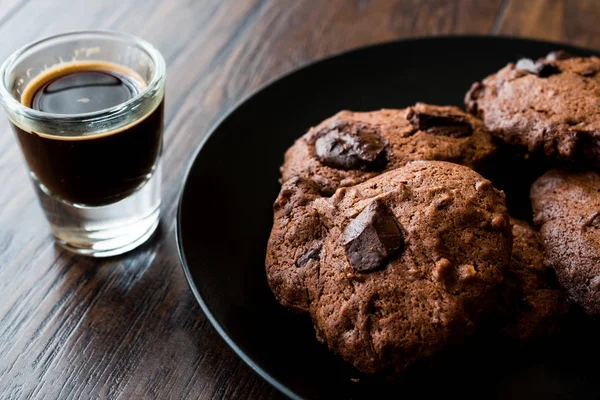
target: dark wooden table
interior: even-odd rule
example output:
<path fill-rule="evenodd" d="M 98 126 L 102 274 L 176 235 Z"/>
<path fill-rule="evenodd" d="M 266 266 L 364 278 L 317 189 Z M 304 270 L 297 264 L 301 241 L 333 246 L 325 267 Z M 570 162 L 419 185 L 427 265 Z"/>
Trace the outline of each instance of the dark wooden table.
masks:
<path fill-rule="evenodd" d="M 0 399 L 25 398 L 202 398 L 251 399 L 281 398 L 277 392 L 248 368 L 224 343 L 206 320 L 188 287 L 178 261 L 174 236 L 176 207 L 184 170 L 211 125 L 241 98 L 269 80 L 310 61 L 362 45 L 415 36 L 451 34 L 502 34 L 549 39 L 599 49 L 600 43 L 600 0 L 400 0 L 396 1 L 376 0 L 92 0 L 82 1 L 0 0 L 0 55 L 2 59 L 28 41 L 67 30 L 99 28 L 126 31 L 150 40 L 163 52 L 168 64 L 168 71 L 162 220 L 158 234 L 145 246 L 123 257 L 104 260 L 87 259 L 72 255 L 55 246 L 31 186 L 19 150 L 4 118 L 0 126 Z"/>

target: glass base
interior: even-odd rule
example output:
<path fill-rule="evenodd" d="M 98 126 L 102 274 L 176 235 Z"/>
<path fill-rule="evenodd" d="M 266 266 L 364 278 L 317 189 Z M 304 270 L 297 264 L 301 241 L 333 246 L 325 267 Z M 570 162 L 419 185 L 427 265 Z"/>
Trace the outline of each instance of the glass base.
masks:
<path fill-rule="evenodd" d="M 69 251 L 86 256 L 97 257 L 107 257 L 122 254 L 135 248 L 147 241 L 158 227 L 160 211 L 160 192 L 161 170 L 159 166 L 148 181 L 138 190 L 128 197 L 116 203 L 97 207 L 90 207 L 66 202 L 56 198 L 33 176 L 32 178 L 41 203 L 58 244 Z"/>

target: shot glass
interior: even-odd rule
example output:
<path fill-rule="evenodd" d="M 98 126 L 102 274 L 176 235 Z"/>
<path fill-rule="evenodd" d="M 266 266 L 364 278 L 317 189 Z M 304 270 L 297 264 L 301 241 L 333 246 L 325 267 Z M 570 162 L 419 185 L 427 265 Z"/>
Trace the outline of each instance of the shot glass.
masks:
<path fill-rule="evenodd" d="M 159 51 L 146 41 L 128 34 L 104 31 L 80 31 L 53 36 L 27 45 L 13 53 L 0 67 L 0 98 L 27 165 L 31 181 L 58 244 L 75 253 L 96 257 L 112 256 L 126 252 L 145 242 L 158 226 L 160 210 L 161 159 L 163 128 L 164 93 L 166 73 L 165 62 Z M 68 75 L 71 83 L 86 78 L 75 74 L 94 74 L 97 68 L 111 69 L 106 79 L 113 73 L 115 82 L 135 82 L 122 90 L 131 90 L 131 96 L 105 109 L 88 110 L 96 99 L 85 96 L 85 86 L 76 107 L 58 96 L 68 84 L 58 80 Z M 48 106 L 33 106 L 38 99 L 47 100 Z M 45 83 L 34 91 L 31 87 L 45 79 Z M 114 89 L 108 84 L 107 93 Z M 70 113 L 74 109 L 85 112 Z"/>

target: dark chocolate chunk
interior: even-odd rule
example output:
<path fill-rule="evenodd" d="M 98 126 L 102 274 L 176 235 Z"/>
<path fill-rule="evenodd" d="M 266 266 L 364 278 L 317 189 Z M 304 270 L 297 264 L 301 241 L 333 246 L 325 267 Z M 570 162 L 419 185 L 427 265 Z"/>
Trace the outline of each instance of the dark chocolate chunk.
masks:
<path fill-rule="evenodd" d="M 586 222 L 583 226 L 593 228 L 597 229 L 600 229 L 600 212 L 595 212 Z"/>
<path fill-rule="evenodd" d="M 546 59 L 547 60 L 552 61 L 561 60 L 565 60 L 571 58 L 573 58 L 573 56 L 567 52 L 563 50 L 556 50 L 558 51 L 553 51 L 547 54 Z"/>
<path fill-rule="evenodd" d="M 467 136 L 472 134 L 472 127 L 468 119 L 465 115 L 446 111 L 442 111 L 417 104 L 415 107 L 410 107 L 407 115 L 407 119 L 415 129 L 421 130 L 433 135 L 447 136 L 457 138 Z"/>
<path fill-rule="evenodd" d="M 315 148 L 315 154 L 318 160 L 325 165 L 335 168 L 344 169 L 356 169 L 379 168 L 383 166 L 386 156 L 385 152 L 386 142 L 375 127 L 360 123 L 340 123 L 329 129 L 316 135 Z"/>
<path fill-rule="evenodd" d="M 557 65 L 555 63 L 549 62 L 541 62 L 539 61 L 536 63 L 537 67 L 537 75 L 542 78 L 544 78 L 561 72 Z"/>
<path fill-rule="evenodd" d="M 590 66 L 590 67 L 585 68 L 584 70 L 580 72 L 581 75 L 585 77 L 591 77 L 595 76 L 598 72 L 599 71 L 595 68 Z"/>
<path fill-rule="evenodd" d="M 305 253 L 296 260 L 295 264 L 297 268 L 300 268 L 307 264 L 311 259 L 314 260 L 319 260 L 320 258 L 320 252 L 322 248 L 323 244 L 322 242 L 315 245 L 314 245 Z"/>
<path fill-rule="evenodd" d="M 382 267 L 387 260 L 404 246 L 404 233 L 398 221 L 386 205 L 382 201 L 374 200 L 364 210 L 349 223 L 343 234 L 346 253 L 351 266 L 355 271 L 371 271 Z"/>
<path fill-rule="evenodd" d="M 473 83 L 470 89 L 467 94 L 466 99 L 466 105 L 468 111 L 474 114 L 479 114 L 478 109 L 477 102 L 483 95 L 485 90 L 485 86 L 481 82 L 477 81 L 477 82 Z"/>
<path fill-rule="evenodd" d="M 554 62 L 545 60 L 540 60 L 536 62 L 528 58 L 524 58 L 517 61 L 515 68 L 518 70 L 525 71 L 536 75 L 542 78 L 548 77 L 561 72 L 557 65 Z"/>

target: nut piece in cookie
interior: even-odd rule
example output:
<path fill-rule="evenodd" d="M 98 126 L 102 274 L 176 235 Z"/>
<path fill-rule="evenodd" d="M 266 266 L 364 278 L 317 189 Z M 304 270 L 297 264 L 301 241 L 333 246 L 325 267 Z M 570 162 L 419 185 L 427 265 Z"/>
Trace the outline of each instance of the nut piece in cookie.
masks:
<path fill-rule="evenodd" d="M 600 57 L 574 57 L 562 52 L 554 52 L 539 60 L 522 59 L 515 63 L 510 63 L 499 71 L 487 77 L 480 82 L 475 82 L 464 98 L 468 111 L 480 117 L 490 132 L 507 143 L 524 146 L 531 152 L 539 152 L 558 160 L 600 166 L 600 115 L 598 108 L 600 97 Z"/>
<path fill-rule="evenodd" d="M 551 170 L 534 182 L 530 192 L 534 213 L 534 221 L 540 230 L 545 252 L 545 264 L 554 267 L 560 284 L 565 290 L 568 297 L 591 315 L 600 316 L 600 173 L 592 171 Z"/>

